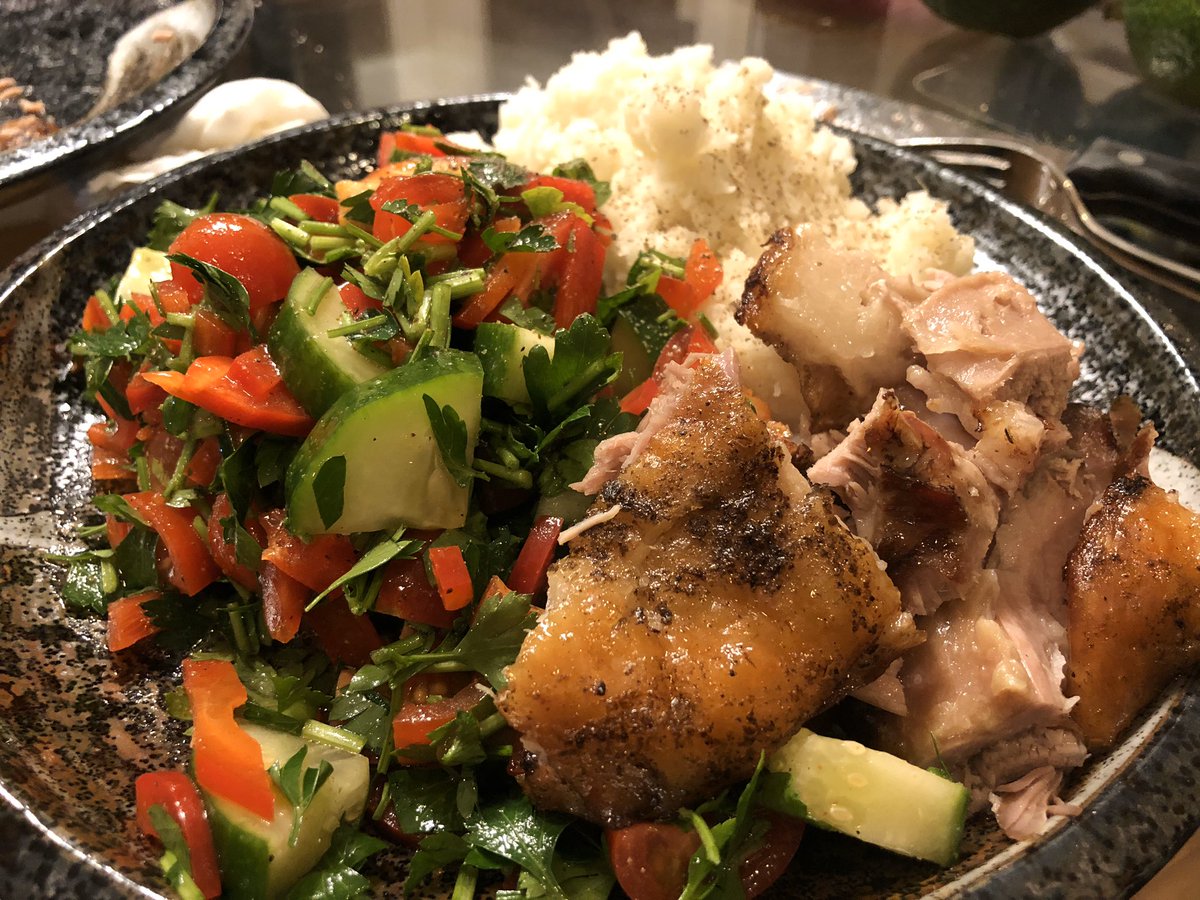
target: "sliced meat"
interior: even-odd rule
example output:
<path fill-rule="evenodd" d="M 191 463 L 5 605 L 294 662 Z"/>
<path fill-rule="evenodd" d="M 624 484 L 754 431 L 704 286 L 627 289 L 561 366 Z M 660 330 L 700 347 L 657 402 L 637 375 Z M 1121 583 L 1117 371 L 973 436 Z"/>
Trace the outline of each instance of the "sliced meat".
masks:
<path fill-rule="evenodd" d="M 921 387 L 934 411 L 956 413 L 968 431 L 975 431 L 979 410 L 997 401 L 1017 401 L 1045 420 L 1059 418 L 1066 406 L 1069 392 L 1078 376 L 1082 344 L 1064 337 L 1037 308 L 1035 298 L 1009 276 L 994 272 L 969 275 L 946 283 L 921 302 L 903 309 L 903 327 L 925 359 L 926 376 Z"/>
<path fill-rule="evenodd" d="M 780 746 L 809 717 L 848 691 L 873 679 L 920 637 L 874 551 L 840 522 L 828 491 L 810 490 L 781 445 L 749 407 L 740 388 L 714 359 L 699 364 L 690 390 L 636 460 L 602 489 L 593 513 L 621 504 L 620 512 L 572 540 L 569 554 L 550 570 L 547 608 L 508 671 L 509 687 L 497 699 L 500 710 L 521 735 L 522 751 L 514 762 L 520 781 L 538 807 L 565 811 L 608 826 L 675 815 L 679 807 L 711 796 L 752 772 L 761 752 Z"/>
<path fill-rule="evenodd" d="M 915 282 L 901 286 L 891 280 L 868 253 L 834 247 L 814 226 L 804 225 L 775 232 L 747 281 L 737 318 L 799 370 L 805 398 L 811 413 L 813 433 L 842 427 L 869 408 L 880 386 L 894 386 L 903 380 L 906 367 L 914 361 L 910 340 L 900 327 L 900 309 L 922 294 Z"/>
<path fill-rule="evenodd" d="M 1098 511 L 1089 519 L 1067 565 L 1069 631 L 1071 654 L 1068 676 L 1069 689 L 1080 697 L 1073 714 L 1091 748 L 1110 746 L 1143 707 L 1176 676 L 1200 660 L 1200 518 L 1140 474 L 1118 478 L 1101 497 Z"/>
<path fill-rule="evenodd" d="M 961 596 L 981 570 L 998 522 L 999 500 L 980 471 L 958 445 L 950 443 L 912 411 L 901 408 L 894 392 L 885 389 L 865 418 L 853 425 L 845 439 L 809 469 L 810 480 L 831 486 L 851 513 L 857 535 L 868 540 L 888 565 L 889 573 L 900 589 L 907 609 L 919 614 L 933 611 L 944 601 Z"/>

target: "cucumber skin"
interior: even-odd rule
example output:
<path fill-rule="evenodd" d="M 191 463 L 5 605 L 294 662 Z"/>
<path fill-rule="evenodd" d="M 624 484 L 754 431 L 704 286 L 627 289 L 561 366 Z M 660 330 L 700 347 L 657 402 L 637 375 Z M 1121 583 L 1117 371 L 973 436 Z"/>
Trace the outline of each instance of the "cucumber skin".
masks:
<path fill-rule="evenodd" d="M 308 288 L 323 278 L 314 269 L 302 269 L 294 281 L 271 327 L 267 341 L 268 349 L 287 387 L 309 414 L 317 419 L 326 412 L 337 399 L 362 383 L 383 374 L 387 369 L 374 363 L 354 350 L 346 339 L 331 339 L 313 332 L 317 317 L 300 307 Z M 346 365 L 333 359 L 323 343 L 341 341 L 344 346 L 337 347 L 345 361 L 352 364 L 353 372 L 347 370 Z M 327 303 L 337 303 L 340 311 L 341 302 L 335 286 L 317 304 L 323 313 Z M 334 327 L 339 323 L 335 320 L 321 323 L 317 331 Z"/>
<path fill-rule="evenodd" d="M 483 375 L 479 360 L 473 353 L 445 349 L 437 354 L 409 363 L 355 388 L 338 399 L 317 423 L 289 467 L 285 483 L 289 527 L 298 535 L 374 531 L 406 525 L 424 528 L 459 528 L 465 520 L 469 488 L 458 486 L 444 466 L 430 427 L 422 398 L 427 393 L 440 405 L 452 404 L 467 427 L 468 463 L 477 439 L 480 421 Z M 342 517 L 328 529 L 318 513 L 311 484 L 323 462 L 336 455 L 347 455 L 345 503 Z M 362 488 L 363 506 L 424 488 L 424 496 L 410 498 L 409 508 L 394 508 L 370 517 L 352 509 L 353 485 L 358 484 L 367 468 L 375 473 L 371 488 Z M 372 405 L 386 427 L 374 431 L 355 421 Z M 396 471 L 405 460 L 404 450 L 423 466 L 396 484 Z M 344 447 L 336 440 L 342 428 L 362 433 L 362 438 Z M 373 445 L 353 460 L 346 453 L 363 440 Z M 392 444 L 386 438 L 387 424 L 400 433 L 400 440 Z M 404 447 L 406 440 L 424 445 Z"/>
<path fill-rule="evenodd" d="M 217 849 L 222 883 L 222 896 L 228 900 L 264 900 L 268 897 L 269 881 L 269 856 L 266 842 L 232 823 L 209 794 L 204 791 L 204 798 L 214 842 Z"/>
<path fill-rule="evenodd" d="M 484 323 L 477 326 L 473 350 L 480 360 L 484 373 L 483 392 L 485 396 L 497 397 L 510 405 L 530 404 L 530 397 L 525 381 L 523 366 L 524 359 L 535 346 L 544 346 L 552 358 L 554 350 L 554 338 L 531 330 L 505 323 Z"/>
<path fill-rule="evenodd" d="M 776 811 L 801 818 L 822 829 L 840 832 L 899 854 L 926 860 L 942 866 L 950 865 L 956 860 L 971 796 L 965 787 L 884 752 L 867 749 L 856 742 L 823 737 L 803 729 L 768 759 L 769 771 L 787 773 L 792 780 L 781 796 L 764 798 L 765 804 Z M 875 762 L 870 767 L 879 775 L 882 768 L 895 769 L 895 776 L 905 776 L 910 782 L 916 779 L 940 790 L 957 786 L 958 792 L 945 791 L 948 802 L 941 802 L 943 817 L 938 841 L 914 840 L 884 843 L 858 833 L 845 822 L 833 821 L 811 795 L 805 799 L 798 769 L 809 763 L 827 771 L 837 768 L 837 750 L 855 747 L 854 763 Z M 839 804 L 847 809 L 871 802 L 868 794 Z M 887 797 L 883 806 L 905 799 L 894 793 Z M 919 797 L 907 805 L 911 811 L 919 810 Z M 878 792 L 884 785 L 874 784 L 870 787 Z M 880 823 L 876 821 L 870 824 L 876 828 Z"/>

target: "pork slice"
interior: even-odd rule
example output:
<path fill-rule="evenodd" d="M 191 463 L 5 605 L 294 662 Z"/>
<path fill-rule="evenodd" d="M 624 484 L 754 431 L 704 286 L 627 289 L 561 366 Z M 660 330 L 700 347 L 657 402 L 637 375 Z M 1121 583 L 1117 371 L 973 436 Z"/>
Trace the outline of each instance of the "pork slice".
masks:
<path fill-rule="evenodd" d="M 901 284 L 891 279 L 867 253 L 835 247 L 812 225 L 776 231 L 748 279 L 736 318 L 800 371 L 803 393 L 811 413 L 813 433 L 843 427 L 870 407 L 880 386 L 894 386 L 902 381 L 906 367 L 914 361 L 911 340 L 901 327 L 901 312 L 927 293 L 916 280 Z"/>
<path fill-rule="evenodd" d="M 959 446 L 949 442 L 912 411 L 901 408 L 894 392 L 884 389 L 866 417 L 853 425 L 845 439 L 809 469 L 809 480 L 831 486 L 850 511 L 857 535 L 866 538 L 888 565 L 891 576 L 900 589 L 906 608 L 918 615 L 931 612 L 946 600 L 961 596 L 981 570 L 998 521 L 999 500 L 980 471 Z"/>
<path fill-rule="evenodd" d="M 954 411 L 971 432 L 977 422 L 977 410 L 997 401 L 1016 400 L 1044 419 L 1057 419 L 1066 407 L 1069 391 L 1078 377 L 1082 344 L 1063 336 L 1038 309 L 1034 298 L 1007 274 L 994 272 L 968 275 L 946 283 L 921 303 L 907 306 L 902 313 L 903 327 L 924 359 L 928 374 L 923 386 L 935 411 Z"/>

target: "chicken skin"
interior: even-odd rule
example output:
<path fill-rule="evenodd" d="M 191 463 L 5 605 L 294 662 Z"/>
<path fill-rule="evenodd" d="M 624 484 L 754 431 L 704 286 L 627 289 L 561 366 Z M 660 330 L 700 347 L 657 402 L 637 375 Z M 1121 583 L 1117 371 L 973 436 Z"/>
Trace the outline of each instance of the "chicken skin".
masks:
<path fill-rule="evenodd" d="M 809 489 L 783 445 L 753 412 L 737 382 L 717 356 L 677 379 L 676 396 L 657 399 L 672 411 L 638 454 L 601 490 L 591 513 L 611 515 L 572 540 L 569 555 L 550 569 L 548 607 L 507 672 L 508 688 L 497 700 L 501 711 L 522 736 L 513 768 L 535 804 L 610 826 L 676 815 L 678 808 L 706 799 L 752 773 L 761 755 L 781 745 L 813 714 L 880 673 L 898 654 L 921 639 L 873 549 L 845 528 L 827 491 Z"/>

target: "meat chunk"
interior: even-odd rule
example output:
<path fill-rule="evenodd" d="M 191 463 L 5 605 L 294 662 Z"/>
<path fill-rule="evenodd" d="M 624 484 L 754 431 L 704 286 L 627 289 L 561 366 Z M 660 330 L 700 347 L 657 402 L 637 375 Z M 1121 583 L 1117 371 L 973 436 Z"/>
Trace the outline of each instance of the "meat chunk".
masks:
<path fill-rule="evenodd" d="M 1110 746 L 1136 715 L 1173 677 L 1200 661 L 1200 518 L 1140 474 L 1119 478 L 1104 493 L 1098 510 L 1088 521 L 1067 565 L 1069 631 L 1071 654 L 1068 676 L 1069 689 L 1080 697 L 1073 714 L 1091 748 Z"/>
<path fill-rule="evenodd" d="M 1066 407 L 1069 392 L 1078 376 L 1082 344 L 1063 336 L 1038 309 L 1034 298 L 1007 274 L 993 272 L 969 275 L 947 282 L 921 302 L 903 308 L 903 327 L 925 359 L 925 368 L 929 374 L 922 386 L 934 411 L 956 413 L 969 433 L 975 431 L 979 410 L 997 401 L 1014 401 L 1024 404 L 1043 419 L 1057 419 Z"/>
<path fill-rule="evenodd" d="M 690 389 L 635 461 L 603 487 L 592 511 L 621 510 L 572 540 L 569 554 L 550 570 L 547 610 L 507 671 L 509 686 L 498 698 L 499 709 L 520 733 L 523 750 L 516 761 L 523 787 L 539 807 L 562 810 L 607 826 L 674 815 L 679 807 L 706 798 L 751 773 L 761 753 L 781 745 L 807 719 L 845 693 L 874 678 L 919 637 L 877 555 L 840 522 L 828 491 L 812 490 L 715 358 L 698 365 Z"/>
<path fill-rule="evenodd" d="M 914 359 L 909 338 L 900 327 L 900 308 L 911 301 L 867 253 L 834 247 L 813 225 L 776 231 L 747 281 L 737 318 L 799 370 L 814 432 L 843 427 L 870 407 L 880 386 L 894 386 L 903 380 L 905 369 Z"/>
<path fill-rule="evenodd" d="M 856 534 L 868 540 L 889 566 L 889 573 L 900 589 L 906 608 L 918 614 L 934 611 L 943 601 L 961 596 L 982 568 L 998 522 L 999 500 L 977 467 L 958 446 L 947 441 L 913 411 L 901 408 L 894 392 L 884 390 L 866 417 L 852 426 L 846 438 L 807 472 L 811 481 L 832 486 L 852 513 Z"/>

